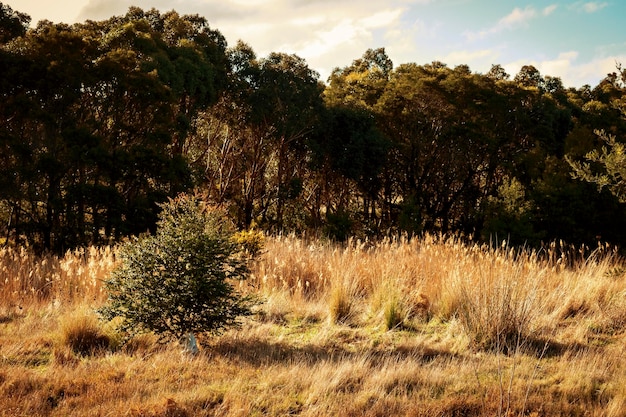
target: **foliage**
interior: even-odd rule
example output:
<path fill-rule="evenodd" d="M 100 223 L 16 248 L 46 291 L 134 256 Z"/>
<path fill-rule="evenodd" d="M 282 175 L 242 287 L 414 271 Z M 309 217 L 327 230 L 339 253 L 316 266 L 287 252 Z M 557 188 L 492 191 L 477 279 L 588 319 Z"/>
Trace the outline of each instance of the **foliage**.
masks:
<path fill-rule="evenodd" d="M 4 47 L 0 61 L 7 79 L 0 84 L 2 99 L 0 113 L 5 121 L 0 129 L 0 145 L 2 149 L 2 199 L 10 209 L 7 234 L 16 244 L 26 240 L 37 248 L 61 252 L 82 245 L 105 243 L 154 228 L 158 203 L 192 186 L 187 162 L 182 154 L 190 121 L 199 107 L 212 103 L 225 83 L 225 48 L 220 34 L 210 30 L 205 20 L 196 16 L 181 16 L 174 12 L 164 13 L 131 8 L 125 16 L 70 26 L 44 21 Z"/>
<path fill-rule="evenodd" d="M 26 15 L 26 14 L 14 11 L 8 4 L 4 4 L 0 1 L 0 45 L 1 45 L 15 38 L 25 34 L 31 20 L 30 16 Z"/>
<path fill-rule="evenodd" d="M 228 50 L 231 68 L 228 90 L 215 105 L 204 111 L 196 121 L 196 130 L 191 137 L 190 153 L 198 172 L 198 180 L 217 204 L 227 201 L 236 212 L 238 227 L 249 228 L 253 222 L 268 227 L 282 229 L 288 218 L 296 218 L 300 209 L 298 202 L 305 186 L 306 171 L 309 152 L 306 142 L 313 129 L 322 105 L 318 74 L 309 68 L 304 60 L 298 56 L 272 52 L 267 57 L 259 59 L 251 48 L 241 41 L 235 47 Z"/>
<path fill-rule="evenodd" d="M 332 239 L 342 242 L 347 240 L 351 235 L 354 226 L 354 222 L 349 213 L 344 211 L 341 211 L 337 213 L 326 213 L 326 219 L 327 223 L 324 229 L 325 234 Z"/>
<path fill-rule="evenodd" d="M 254 258 L 261 254 L 264 244 L 266 238 L 264 233 L 260 231 L 254 229 L 250 229 L 237 232 L 232 237 L 233 241 L 242 247 L 246 254 L 247 254 L 252 258 Z"/>
<path fill-rule="evenodd" d="M 110 320 L 119 316 L 123 318 L 119 328 L 129 334 L 153 332 L 165 338 L 181 339 L 187 333 L 218 333 L 222 330 L 236 324 L 239 317 L 250 314 L 250 299 L 241 295 L 234 289 L 232 281 L 246 279 L 248 272 L 246 260 L 239 251 L 237 244 L 232 241 L 232 233 L 222 213 L 207 207 L 194 197 L 182 195 L 162 205 L 156 235 L 142 237 L 124 244 L 120 251 L 120 265 L 112 273 L 106 284 L 109 295 L 108 305 L 100 310 L 103 318 Z"/>
<path fill-rule="evenodd" d="M 617 141 L 616 136 L 609 134 L 602 130 L 595 131 L 605 145 L 600 150 L 594 149 L 585 155 L 586 162 L 581 162 L 568 159 L 573 171 L 573 177 L 579 179 L 595 184 L 600 191 L 605 187 L 622 202 L 626 202 L 626 146 L 621 142 Z"/>
<path fill-rule="evenodd" d="M 516 178 L 512 178 L 504 182 L 498 189 L 497 195 L 488 197 L 486 204 L 485 226 L 483 230 L 483 240 L 490 241 L 506 240 L 510 245 L 526 245 L 537 246 L 541 237 L 533 229 L 533 218 L 534 216 L 532 204 L 527 197 L 525 188 Z"/>
<path fill-rule="evenodd" d="M 371 49 L 348 65 L 334 69 L 325 86 L 301 56 L 272 52 L 261 58 L 243 40 L 229 48 L 224 37 L 201 16 L 130 7 L 125 15 L 70 25 L 44 21 L 29 29 L 30 18 L 0 3 L 0 176 L 0 234 L 7 245 L 28 245 L 40 251 L 61 252 L 90 244 L 105 245 L 155 229 L 160 202 L 194 187 L 201 188 L 211 202 L 226 209 L 243 231 L 254 225 L 265 232 L 327 233 L 343 241 L 351 235 L 381 237 L 401 229 L 410 233 L 460 233 L 482 240 L 494 235 L 510 235 L 515 243 L 539 245 L 542 240 L 562 239 L 579 243 L 592 243 L 599 237 L 620 245 L 626 243 L 625 229 L 610 222 L 625 222 L 619 139 L 626 135 L 626 71 L 620 66 L 594 87 L 566 88 L 558 77 L 541 74 L 533 65 L 525 65 L 513 77 L 496 64 L 485 74 L 473 72 L 466 64 L 452 68 L 438 61 L 421 65 L 409 62 L 395 66 L 383 48 Z M 585 183 L 570 178 L 568 159 L 574 163 Z M 600 140 L 592 135 L 593 130 L 608 132 Z"/>

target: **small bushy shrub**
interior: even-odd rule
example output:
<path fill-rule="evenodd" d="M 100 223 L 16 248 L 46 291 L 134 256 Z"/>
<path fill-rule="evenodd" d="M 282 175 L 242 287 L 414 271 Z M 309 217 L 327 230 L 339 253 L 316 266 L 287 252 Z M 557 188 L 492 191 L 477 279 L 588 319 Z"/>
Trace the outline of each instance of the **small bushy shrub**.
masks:
<path fill-rule="evenodd" d="M 194 196 L 182 195 L 162 205 L 156 234 L 141 237 L 122 246 L 119 252 L 120 263 L 105 283 L 109 294 L 108 304 L 99 311 L 106 320 L 121 317 L 119 329 L 129 335 L 153 331 L 163 339 L 181 339 L 188 334 L 218 333 L 224 329 L 237 324 L 238 318 L 250 314 L 251 300 L 238 293 L 232 285 L 232 280 L 243 280 L 248 276 L 247 256 L 241 253 L 241 248 L 232 238 L 234 232 L 221 211 L 208 208 Z"/>
<path fill-rule="evenodd" d="M 252 229 L 240 231 L 234 234 L 232 238 L 234 242 L 235 242 L 242 247 L 246 254 L 253 258 L 260 254 L 264 246 L 265 240 L 265 236 L 263 232 Z"/>

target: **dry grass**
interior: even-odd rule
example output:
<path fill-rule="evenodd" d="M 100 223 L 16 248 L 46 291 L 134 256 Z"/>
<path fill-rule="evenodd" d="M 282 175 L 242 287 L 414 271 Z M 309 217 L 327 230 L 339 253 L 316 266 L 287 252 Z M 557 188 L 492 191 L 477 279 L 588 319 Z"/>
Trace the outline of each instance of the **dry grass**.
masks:
<path fill-rule="evenodd" d="M 25 248 L 19 250 L 5 247 L 0 249 L 0 299 L 6 308 L 18 308 L 40 302 L 44 304 L 54 303 L 57 305 L 90 302 L 101 302 L 106 297 L 102 283 L 114 265 L 114 253 L 110 247 L 84 249 L 68 252 L 63 258 L 52 255 L 38 256 Z"/>
<path fill-rule="evenodd" d="M 255 318 L 218 337 L 200 340 L 201 353 L 193 358 L 181 353 L 181 346 L 157 344 L 153 335 L 137 337 L 122 348 L 107 325 L 97 321 L 92 309 L 105 300 L 101 283 L 114 263 L 113 251 L 107 249 L 70 253 L 60 259 L 52 257 L 37 258 L 26 251 L 0 251 L 0 416 L 256 416 L 268 415 L 343 416 L 506 416 L 626 416 L 626 331 L 626 277 L 621 260 L 605 248 L 577 261 L 558 253 L 553 247 L 539 254 L 463 244 L 459 239 L 430 237 L 419 240 L 352 242 L 344 246 L 285 237 L 267 239 L 265 250 L 253 267 L 253 277 L 240 288 L 266 299 Z"/>

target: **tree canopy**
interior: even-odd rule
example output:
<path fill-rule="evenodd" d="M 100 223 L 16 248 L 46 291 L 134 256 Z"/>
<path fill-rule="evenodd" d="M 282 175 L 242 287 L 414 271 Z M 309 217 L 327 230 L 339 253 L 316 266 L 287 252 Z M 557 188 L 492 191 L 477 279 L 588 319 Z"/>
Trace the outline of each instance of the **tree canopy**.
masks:
<path fill-rule="evenodd" d="M 600 239 L 623 245 L 626 241 L 621 150 L 626 132 L 624 71 L 620 66 L 595 87 L 566 88 L 558 77 L 548 76 L 528 64 L 512 77 L 497 63 L 485 74 L 473 72 L 466 64 L 452 68 L 441 62 L 394 64 L 382 48 L 368 50 L 349 65 L 335 69 L 326 83 L 297 55 L 273 52 L 261 58 L 242 40 L 229 48 L 225 38 L 203 17 L 131 7 L 125 15 L 70 25 L 42 21 L 32 28 L 29 17 L 0 3 L 0 222 L 4 242 L 60 252 L 77 246 L 107 243 L 155 229 L 161 202 L 197 187 L 211 203 L 223 207 L 240 228 L 256 227 L 271 231 L 324 232 L 334 238 L 383 236 L 392 233 L 458 233 L 487 241 L 496 236 L 514 243 L 536 245 L 555 239 L 591 244 Z"/>

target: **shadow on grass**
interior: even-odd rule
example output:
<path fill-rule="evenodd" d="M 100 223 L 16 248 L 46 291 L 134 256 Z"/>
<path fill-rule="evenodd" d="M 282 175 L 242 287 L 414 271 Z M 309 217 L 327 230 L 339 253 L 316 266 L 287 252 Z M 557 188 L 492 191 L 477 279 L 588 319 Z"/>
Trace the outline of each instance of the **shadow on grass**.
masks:
<path fill-rule="evenodd" d="M 311 365 L 323 362 L 339 362 L 347 360 L 365 358 L 375 361 L 379 360 L 396 361 L 412 360 L 427 363 L 437 360 L 457 359 L 459 355 L 446 350 L 422 345 L 402 345 L 382 348 L 370 347 L 355 348 L 347 344 L 343 346 L 337 343 L 332 343 L 323 345 L 309 344 L 300 346 L 279 341 L 270 341 L 261 338 L 249 337 L 247 338 L 218 338 L 204 343 L 203 354 L 210 358 L 218 356 L 255 365 L 268 365 L 293 362 L 304 363 Z M 597 348 L 578 343 L 562 343 L 547 339 L 538 338 L 526 341 L 521 349 L 526 354 L 543 358 L 552 358 Z"/>
<path fill-rule="evenodd" d="M 299 346 L 278 341 L 274 342 L 259 338 L 225 339 L 219 338 L 204 344 L 203 353 L 209 357 L 221 356 L 231 360 L 240 361 L 254 365 L 267 365 L 294 362 L 312 364 L 324 362 L 339 362 L 347 360 L 364 358 L 372 360 L 383 360 L 400 361 L 410 359 L 427 363 L 439 358 L 451 358 L 456 356 L 451 352 L 424 346 L 397 346 L 392 349 L 365 347 L 356 349 L 347 344 L 345 347 L 335 343 L 324 345 L 310 344 Z"/>
<path fill-rule="evenodd" d="M 3 311 L 5 312 L 0 312 L 0 324 L 9 324 L 19 319 L 25 318 L 25 314 L 20 312 L 8 311 Z"/>
<path fill-rule="evenodd" d="M 591 351 L 599 348 L 588 344 L 576 343 L 578 342 L 563 343 L 544 338 L 533 338 L 525 341 L 522 351 L 525 353 L 539 357 L 548 358 L 553 358 L 562 356 L 568 353 L 575 353 L 585 351 Z"/>

